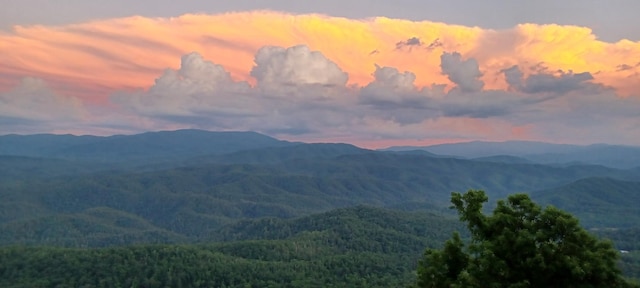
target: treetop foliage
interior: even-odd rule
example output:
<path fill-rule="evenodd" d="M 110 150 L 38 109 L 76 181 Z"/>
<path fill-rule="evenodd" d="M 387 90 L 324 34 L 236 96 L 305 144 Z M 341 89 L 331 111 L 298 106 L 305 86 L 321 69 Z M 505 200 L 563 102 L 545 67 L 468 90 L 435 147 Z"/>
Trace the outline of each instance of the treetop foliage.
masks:
<path fill-rule="evenodd" d="M 510 195 L 506 200 L 498 201 L 492 215 L 487 216 L 482 213 L 483 204 L 489 200 L 482 190 L 471 190 L 464 194 L 452 193 L 452 202 L 462 221 L 466 223 L 471 235 L 471 241 L 466 245 L 456 232 L 441 250 L 427 249 L 419 265 L 417 283 L 418 287 L 632 287 L 623 278 L 617 266 L 618 253 L 609 241 L 600 240 L 590 234 L 580 226 L 578 220 L 570 214 L 551 206 L 543 208 L 536 204 L 525 194 Z"/>

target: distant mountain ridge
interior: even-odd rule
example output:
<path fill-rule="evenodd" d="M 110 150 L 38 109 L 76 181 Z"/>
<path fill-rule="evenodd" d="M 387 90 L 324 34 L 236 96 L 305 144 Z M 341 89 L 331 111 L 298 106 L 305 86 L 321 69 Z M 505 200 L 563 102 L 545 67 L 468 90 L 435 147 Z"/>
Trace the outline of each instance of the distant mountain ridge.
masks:
<path fill-rule="evenodd" d="M 127 161 L 145 163 L 182 160 L 200 156 L 224 155 L 232 153 L 267 148 L 291 147 L 302 143 L 288 142 L 255 132 L 228 131 L 216 132 L 193 129 L 184 130 L 149 132 L 131 135 L 95 136 L 87 135 L 83 136 L 47 134 L 23 135 L 0 135 L 0 156 L 19 156 L 91 161 L 101 161 L 107 163 Z M 640 167 L 640 147 L 602 144 L 584 145 L 557 144 L 531 141 L 516 141 L 496 142 L 474 141 L 459 143 L 443 144 L 428 146 L 397 146 L 378 150 L 380 151 L 437 157 L 454 157 L 472 159 L 483 161 L 507 163 L 531 163 L 569 165 L 584 163 L 622 169 Z M 347 146 L 351 146 L 353 153 L 358 149 L 367 150 L 349 144 L 334 143 L 333 152 L 326 152 L 335 154 L 340 144 L 344 153 Z M 249 157 L 250 151 L 232 156 L 226 156 L 227 159 Z M 298 153 L 304 153 L 299 149 Z"/>
<path fill-rule="evenodd" d="M 515 156 L 505 155 L 498 155 L 494 156 L 489 156 L 474 158 L 472 158 L 472 160 L 477 161 L 489 162 L 500 163 L 521 164 L 533 164 L 534 162 L 524 158 Z"/>
<path fill-rule="evenodd" d="M 152 242 L 168 243 L 209 239 L 220 227 L 242 220 L 264 217 L 292 218 L 357 205 L 367 205 L 409 210 L 443 211 L 448 207 L 451 191 L 461 192 L 471 189 L 484 189 L 492 201 L 512 193 L 527 192 L 537 195 L 545 190 L 572 191 L 551 193 L 567 199 L 578 197 L 587 201 L 585 205 L 567 206 L 569 210 L 593 204 L 595 210 L 580 215 L 588 220 L 592 217 L 607 217 L 619 219 L 613 222 L 591 221 L 594 226 L 627 226 L 631 217 L 623 216 L 606 201 L 580 193 L 600 193 L 635 203 L 636 186 L 618 183 L 640 180 L 640 169 L 618 169 L 577 161 L 572 164 L 549 165 L 521 156 L 498 155 L 469 158 L 444 156 L 421 150 L 391 151 L 370 150 L 343 143 L 298 143 L 283 141 L 254 132 L 212 132 L 197 130 L 180 130 L 105 137 L 60 135 L 0 136 L 0 204 L 0 245 L 24 242 L 26 238 L 35 243 L 62 243 L 73 246 L 76 240 L 88 235 L 93 244 Z M 510 143 L 510 152 L 535 151 L 555 145 L 546 143 Z M 548 153 L 576 153 L 571 146 L 563 146 Z M 617 151 L 606 145 L 596 145 L 585 148 L 594 148 Z M 554 203 L 555 199 L 543 197 L 541 203 Z M 606 177 L 614 181 L 592 181 L 599 177 Z M 590 157 L 609 157 L 606 152 Z M 571 185 L 584 179 L 586 185 Z"/>
<path fill-rule="evenodd" d="M 532 162 L 544 164 L 575 164 L 580 163 L 605 166 L 622 169 L 640 167 L 640 147 L 632 146 L 600 144 L 584 145 L 558 144 L 529 141 L 515 141 L 497 142 L 473 141 L 460 143 L 442 144 L 427 146 L 398 146 L 381 149 L 385 151 L 399 151 L 422 150 L 435 154 L 453 157 L 472 158 L 481 158 L 494 157 L 493 161 L 500 160 L 496 156 L 511 156 L 518 157 Z M 502 160 L 508 160 L 503 157 Z"/>
<path fill-rule="evenodd" d="M 0 136 L 0 155 L 39 157 L 78 160 L 113 162 L 122 161 L 169 161 L 204 155 L 220 155 L 245 150 L 269 147 L 281 147 L 296 144 L 280 140 L 255 132 L 214 132 L 191 129 L 183 130 L 151 132 L 131 135 L 97 136 L 83 136 L 44 134 L 32 135 L 10 135 Z"/>
<path fill-rule="evenodd" d="M 413 150 L 423 150 L 440 155 L 445 155 L 472 158 L 493 156 L 500 155 L 521 155 L 547 153 L 561 153 L 570 151 L 584 146 L 565 144 L 555 144 L 543 142 L 527 141 L 510 141 L 500 142 L 478 141 L 472 141 L 470 142 L 451 143 L 423 146 L 393 146 L 382 150 L 400 151 Z"/>

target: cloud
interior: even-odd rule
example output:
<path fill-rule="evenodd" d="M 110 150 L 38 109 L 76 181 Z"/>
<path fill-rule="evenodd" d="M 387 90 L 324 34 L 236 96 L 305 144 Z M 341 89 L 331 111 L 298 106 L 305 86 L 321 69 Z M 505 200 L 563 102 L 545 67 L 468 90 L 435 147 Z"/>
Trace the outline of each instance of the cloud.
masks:
<path fill-rule="evenodd" d="M 416 77 L 414 73 L 407 71 L 401 73 L 395 67 L 383 67 L 375 65 L 374 80 L 361 89 L 359 97 L 361 103 L 377 106 L 385 106 L 389 105 L 398 106 L 419 106 L 424 107 L 426 103 L 427 97 L 418 90 L 414 84 Z"/>
<path fill-rule="evenodd" d="M 567 73 L 559 71 L 559 76 L 544 74 L 538 74 L 530 75 L 526 80 L 524 85 L 521 90 L 526 93 L 538 93 L 549 92 L 566 93 L 571 91 L 580 89 L 588 81 L 593 79 L 593 76 L 588 72 L 579 73 L 575 74 L 571 71 Z"/>
<path fill-rule="evenodd" d="M 482 90 L 484 83 L 479 78 L 483 75 L 480 71 L 477 61 L 473 59 L 462 60 L 461 54 L 457 52 L 449 53 L 444 52 L 441 56 L 441 62 L 440 66 L 443 73 L 447 75 L 449 80 L 456 84 L 458 88 L 465 92 L 476 92 Z"/>
<path fill-rule="evenodd" d="M 523 77 L 524 75 L 517 65 L 502 70 L 501 72 L 504 72 L 505 80 L 509 86 L 512 90 L 520 91 L 522 89 L 523 85 Z"/>
<path fill-rule="evenodd" d="M 634 139 L 638 137 L 640 121 L 637 110 L 640 105 L 640 99 L 633 97 L 621 98 L 610 89 L 600 89 L 599 91 L 593 90 L 582 91 L 580 90 L 572 91 L 533 106 L 526 111 L 511 115 L 514 119 L 509 119 L 509 123 L 530 123 L 536 133 L 545 139 L 564 139 L 561 141 L 571 141 L 577 143 L 636 143 Z"/>
<path fill-rule="evenodd" d="M 396 68 L 375 66 L 374 80 L 360 90 L 359 99 L 361 104 L 365 104 L 376 110 L 378 117 L 404 125 L 418 123 L 428 119 L 443 117 L 455 117 L 478 118 L 504 117 L 531 109 L 542 102 L 546 101 L 567 92 L 562 90 L 570 86 L 564 82 L 572 83 L 573 78 L 568 75 L 549 85 L 557 89 L 548 95 L 543 96 L 535 95 L 527 95 L 521 88 L 536 89 L 537 85 L 522 86 L 522 74 L 516 66 L 503 70 L 507 81 L 517 88 L 510 91 L 496 90 L 481 90 L 481 83 L 476 82 L 479 72 L 472 57 L 462 62 L 460 53 L 443 53 L 441 63 L 443 73 L 448 72 L 453 81 L 459 84 L 458 89 L 451 89 L 445 93 L 444 84 L 435 84 L 430 87 L 417 87 L 414 82 L 416 77 L 412 72 L 406 71 L 401 73 Z M 530 76 L 526 81 L 533 82 L 539 78 L 553 77 L 554 76 L 542 74 Z"/>
<path fill-rule="evenodd" d="M 437 111 L 432 107 L 431 98 L 436 94 L 443 94 L 443 87 L 425 88 L 419 89 L 414 82 L 416 78 L 415 74 L 409 71 L 399 72 L 395 67 L 383 67 L 376 65 L 374 73 L 374 81 L 361 88 L 359 92 L 359 103 L 373 110 L 372 112 L 378 117 L 404 125 L 419 123 L 428 118 L 438 117 Z"/>
<path fill-rule="evenodd" d="M 319 15 L 296 15 L 266 11 L 255 11 L 210 15 L 202 14 L 163 18 L 133 17 L 101 20 L 55 27 L 43 26 L 16 27 L 13 31 L 0 34 L 0 75 L 34 76 L 46 79 L 54 87 L 71 86 L 84 89 L 80 96 L 89 97 L 105 97 L 114 90 L 146 88 L 166 67 L 176 68 L 175 59 L 191 51 L 199 51 L 206 59 L 216 59 L 236 80 L 253 81 L 249 73 L 254 63 L 255 52 L 263 46 L 289 47 L 304 44 L 312 50 L 321 52 L 349 74 L 349 83 L 363 86 L 372 81 L 370 67 L 376 64 L 414 72 L 417 86 L 425 86 L 446 81 L 448 77 L 439 73 L 440 55 L 425 49 L 414 49 L 411 54 L 395 53 L 395 44 L 408 35 L 414 35 L 400 44 L 419 44 L 447 52 L 454 51 L 477 60 L 485 90 L 505 88 L 502 79 L 492 77 L 502 70 L 515 65 L 522 67 L 542 62 L 552 70 L 591 72 L 594 82 L 613 87 L 623 94 L 629 95 L 640 91 L 640 76 L 634 76 L 631 70 L 619 71 L 619 64 L 640 57 L 640 43 L 628 41 L 610 43 L 599 41 L 589 28 L 574 26 L 523 24 L 510 29 L 492 30 L 426 21 L 411 21 L 381 17 L 361 20 Z M 8 83 L 0 81 L 0 91 L 8 89 Z M 374 58 L 369 52 L 378 50 Z"/>
<path fill-rule="evenodd" d="M 344 88 L 348 80 L 348 75 L 336 63 L 326 58 L 320 51 L 311 51 L 306 45 L 298 45 L 286 48 L 273 46 L 267 46 L 258 50 L 254 59 L 255 65 L 249 74 L 256 79 L 257 85 L 267 97 L 283 97 L 291 99 L 300 98 L 314 99 L 334 97 L 332 90 Z"/>
<path fill-rule="evenodd" d="M 532 123 L 526 120 L 527 114 L 532 113 L 549 116 L 555 110 L 548 105 L 557 105 L 561 107 L 567 107 L 566 100 L 577 93 L 584 93 L 588 95 L 595 95 L 607 91 L 611 92 L 611 89 L 597 84 L 589 83 L 593 78 L 589 72 L 578 73 L 558 71 L 549 72 L 534 65 L 538 72 L 525 76 L 518 66 L 514 65 L 501 71 L 508 86 L 509 90 L 491 90 L 451 89 L 440 102 L 440 108 L 445 116 L 456 117 L 486 118 L 493 117 L 504 117 L 520 123 Z M 461 55 L 449 54 L 444 53 L 442 59 L 443 73 L 447 67 L 451 69 L 452 74 L 457 72 L 456 67 L 464 66 L 460 60 Z M 473 81 L 473 73 L 469 76 L 459 75 L 451 81 L 465 83 Z M 472 64 L 468 64 L 467 71 L 475 71 L 475 75 L 480 72 Z M 475 59 L 469 58 L 467 63 L 475 63 Z M 579 103 L 585 99 L 575 99 L 573 103 Z M 453 60 L 447 58 L 453 56 Z"/>
<path fill-rule="evenodd" d="M 606 89 L 600 85 L 590 83 L 594 78 L 589 72 L 575 73 L 573 71 L 565 72 L 560 70 L 553 73 L 548 73 L 545 68 L 534 74 L 530 74 L 525 78 L 523 73 L 517 65 L 504 70 L 503 71 L 506 81 L 511 89 L 516 91 L 520 91 L 524 93 L 547 93 L 564 94 L 572 91 L 588 89 Z"/>
<path fill-rule="evenodd" d="M 395 46 L 396 46 L 396 50 L 401 50 L 405 48 L 409 48 L 410 52 L 412 47 L 419 47 L 423 45 L 424 44 L 419 38 L 415 37 L 412 37 L 406 40 L 397 42 Z"/>
<path fill-rule="evenodd" d="M 143 103 L 131 102 L 136 113 L 161 119 L 166 123 L 182 123 L 191 127 L 217 129 L 253 130 L 292 137 L 312 137 L 320 134 L 334 137 L 357 134 L 367 139 L 366 133 L 387 137 L 417 137 L 421 127 L 431 127 L 444 137 L 468 137 L 475 130 L 461 127 L 449 131 L 443 127 L 433 127 L 438 123 L 481 125 L 477 130 L 503 137 L 512 133 L 521 137 L 527 137 L 526 131 L 540 131 L 542 126 L 536 125 L 553 119 L 560 124 L 565 117 L 582 118 L 583 123 L 593 122 L 584 115 L 620 115 L 618 121 L 629 121 L 630 110 L 626 106 L 604 105 L 603 99 L 613 100 L 611 91 L 590 82 L 588 75 L 570 72 L 548 71 L 536 68 L 538 72 L 527 76 L 516 65 L 502 71 L 511 89 L 507 91 L 492 89 L 451 89 L 445 93 L 445 84 L 434 84 L 429 87 L 420 87 L 415 84 L 416 75 L 409 71 L 400 72 L 397 68 L 376 65 L 373 74 L 374 80 L 362 87 L 346 86 L 346 75 L 334 62 L 304 46 L 280 47 L 268 46 L 256 54 L 253 72 L 256 85 L 252 87 L 245 82 L 234 81 L 224 68 L 193 53 L 183 56 L 180 68 L 167 70 L 145 94 L 128 96 Z M 444 53 L 441 65 L 444 73 L 447 68 L 454 81 L 462 83 L 474 82 L 474 73 L 460 73 L 468 70 L 478 72 L 472 57 L 462 61 L 462 54 Z M 612 107 L 610 111 L 593 111 L 588 103 L 603 103 L 602 107 Z M 503 128 L 514 124 L 512 132 L 500 132 L 490 127 L 492 122 Z M 565 129 L 575 129 L 568 121 Z M 379 125 L 397 130 L 387 131 Z M 612 124 L 613 119 L 601 121 Z"/>
<path fill-rule="evenodd" d="M 17 131 L 17 127 L 31 131 L 42 129 L 58 129 L 63 126 L 70 125 L 75 121 L 80 121 L 83 117 L 85 112 L 81 102 L 77 99 L 56 94 L 49 88 L 43 80 L 36 78 L 26 77 L 21 80 L 19 84 L 11 90 L 4 93 L 0 93 L 0 118 L 5 124 L 2 128 L 3 132 Z"/>
<path fill-rule="evenodd" d="M 640 72 L 633 59 L 640 59 L 640 43 L 631 41 L 603 42 L 586 27 L 525 24 L 502 30 L 493 30 L 434 22 L 384 18 L 352 19 L 319 15 L 296 15 L 266 11 L 255 11 L 212 15 L 202 14 L 163 18 L 132 17 L 100 20 L 70 25 L 17 27 L 12 31 L 0 33 L 0 83 L 2 123 L 15 128 L 18 122 L 48 131 L 62 131 L 43 124 L 50 122 L 62 127 L 70 123 L 84 133 L 96 131 L 134 131 L 185 128 L 189 127 L 216 130 L 252 130 L 276 133 L 292 140 L 342 140 L 361 144 L 370 141 L 443 141 L 447 139 L 536 140 L 640 143 L 637 115 L 640 86 Z M 15 84 L 24 77 L 46 79 L 47 85 Z M 399 54 L 398 47 L 412 52 Z"/>
<path fill-rule="evenodd" d="M 176 121 L 182 120 L 188 122 L 196 120 L 207 114 L 217 114 L 221 116 L 239 115 L 246 116 L 256 111 L 247 112 L 246 106 L 250 105 L 250 96 L 252 92 L 248 83 L 234 81 L 224 67 L 202 58 L 200 54 L 194 52 L 181 56 L 180 69 L 167 69 L 146 92 L 126 93 L 118 93 L 110 97 L 112 101 L 129 110 L 140 115 L 172 119 Z"/>
<path fill-rule="evenodd" d="M 259 85 L 303 85 L 314 84 L 326 86 L 342 86 L 346 84 L 349 76 L 339 68 L 335 63 L 328 59 L 320 51 L 310 51 L 309 47 L 302 45 L 298 45 L 292 47 L 286 48 L 271 46 L 264 47 L 259 50 L 255 57 L 256 66 L 251 70 L 250 75 L 257 79 Z"/>
<path fill-rule="evenodd" d="M 442 42 L 441 43 L 439 38 L 437 38 L 427 46 L 427 50 L 431 50 L 435 49 L 439 47 L 443 47 L 443 43 Z"/>
<path fill-rule="evenodd" d="M 615 71 L 624 71 L 633 69 L 636 66 L 632 66 L 627 64 L 621 64 L 615 67 L 618 69 Z"/>
<path fill-rule="evenodd" d="M 197 128 L 217 130 L 251 130 L 298 135 L 311 132 L 319 126 L 332 125 L 350 114 L 342 106 L 350 94 L 345 86 L 348 76 L 337 65 L 316 51 L 311 51 L 308 47 L 299 45 L 286 48 L 271 46 L 267 46 L 256 52 L 255 65 L 251 73 L 255 78 L 256 86 L 251 86 L 247 82 L 234 80 L 228 71 L 220 65 L 205 59 L 198 53 L 194 52 L 181 56 L 181 66 L 177 69 L 167 69 L 147 91 L 117 93 L 110 98 L 115 103 L 134 114 L 161 121 L 161 125 L 175 123 Z"/>

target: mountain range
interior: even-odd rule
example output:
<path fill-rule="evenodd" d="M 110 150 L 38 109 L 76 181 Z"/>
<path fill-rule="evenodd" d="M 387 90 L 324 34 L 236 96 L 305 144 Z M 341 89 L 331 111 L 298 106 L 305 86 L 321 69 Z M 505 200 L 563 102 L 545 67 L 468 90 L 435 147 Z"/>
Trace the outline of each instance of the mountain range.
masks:
<path fill-rule="evenodd" d="M 613 145 L 604 144 L 582 145 L 556 144 L 540 142 L 524 141 L 490 142 L 474 141 L 469 142 L 423 146 L 396 146 L 381 150 L 386 151 L 404 151 L 421 150 L 436 154 L 462 158 L 495 161 L 512 161 L 559 165 L 586 164 L 600 165 L 623 169 L 640 167 L 640 147 L 633 146 Z"/>
<path fill-rule="evenodd" d="M 197 130 L 179 130 L 103 137 L 63 135 L 0 135 L 0 234 L 0 258 L 17 253 L 26 257 L 20 267 L 36 265 L 42 255 L 54 257 L 60 253 L 88 257 L 95 250 L 14 250 L 15 245 L 102 249 L 122 247 L 107 253 L 155 253 L 156 246 L 130 246 L 135 245 L 214 245 L 203 248 L 227 260 L 260 266 L 263 260 L 283 261 L 266 247 L 277 245 L 283 255 L 296 255 L 299 245 L 312 249 L 314 257 L 330 263 L 340 257 L 348 257 L 356 279 L 368 279 L 370 269 L 394 270 L 392 278 L 375 274 L 377 288 L 403 284 L 410 279 L 421 249 L 438 246 L 455 231 L 465 231 L 449 207 L 451 191 L 485 190 L 490 199 L 487 211 L 499 200 L 513 193 L 527 193 L 541 205 L 553 205 L 577 216 L 582 225 L 598 235 L 613 239 L 618 248 L 635 252 L 640 241 L 640 208 L 640 168 L 632 163 L 638 148 L 608 145 L 579 146 L 524 142 L 494 143 L 472 143 L 370 150 L 343 143 L 304 143 L 283 141 L 254 132 L 213 132 Z M 634 256 L 624 258 L 624 270 L 630 276 L 637 267 Z M 161 246 L 165 249 L 194 253 L 200 246 Z M 363 266 L 362 261 L 386 262 L 386 268 Z M 306 271 L 321 269 L 313 265 L 326 265 L 305 259 Z M 332 280 L 325 285 L 350 285 L 343 278 Z M 25 286 L 35 285 L 27 275 Z M 68 271 L 81 269 L 70 264 Z M 401 259 L 414 259 L 404 265 Z M 300 281 L 309 279 L 300 273 Z"/>
<path fill-rule="evenodd" d="M 92 136 L 57 135 L 53 134 L 21 135 L 8 135 L 0 136 L 0 155 L 23 156 L 103 162 L 108 163 L 112 162 L 135 161 L 141 163 L 171 161 L 204 155 L 217 155 L 258 148 L 287 146 L 294 144 L 254 132 L 212 132 L 200 130 L 187 129 L 185 130 L 150 132 L 132 135 Z"/>
<path fill-rule="evenodd" d="M 455 144 L 434 146 L 431 152 L 409 151 L 375 151 L 340 143 L 298 143 L 283 141 L 253 132 L 212 132 L 196 130 L 179 130 L 110 137 L 59 135 L 0 136 L 0 194 L 3 198 L 0 224 L 4 233 L 2 243 L 45 241 L 52 227 L 75 227 L 76 235 L 91 235 L 91 229 L 98 229 L 103 234 L 133 235 L 137 239 L 157 238 L 160 242 L 199 240 L 238 220 L 265 217 L 291 218 L 362 204 L 399 209 L 417 209 L 438 211 L 446 214 L 450 192 L 484 188 L 493 200 L 517 192 L 525 192 L 544 203 L 552 204 L 579 214 L 586 226 L 629 227 L 640 215 L 635 207 L 640 179 L 640 169 L 624 169 L 590 164 L 586 161 L 562 165 L 550 165 L 517 156 L 480 156 L 500 152 L 542 156 L 545 148 L 552 153 L 575 156 L 580 151 L 604 147 L 611 151 L 618 146 L 575 146 L 522 142 L 496 144 L 486 143 Z M 452 157 L 434 154 L 437 152 L 459 155 Z M 621 149 L 620 155 L 635 150 Z M 612 215 L 626 214 L 613 220 Z M 536 154 L 527 154 L 525 148 Z"/>

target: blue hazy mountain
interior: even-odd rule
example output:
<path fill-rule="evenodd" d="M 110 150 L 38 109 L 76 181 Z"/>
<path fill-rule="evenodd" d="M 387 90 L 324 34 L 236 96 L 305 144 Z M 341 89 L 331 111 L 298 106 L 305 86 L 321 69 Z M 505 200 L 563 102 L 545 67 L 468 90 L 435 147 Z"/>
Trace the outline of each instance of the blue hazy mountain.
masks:
<path fill-rule="evenodd" d="M 494 160 L 511 161 L 516 159 L 507 160 L 504 156 L 512 156 L 543 164 L 576 164 L 580 163 L 609 166 L 610 167 L 626 169 L 640 166 L 640 147 L 619 145 L 598 144 L 590 145 L 580 145 L 558 144 L 540 142 L 524 141 L 490 142 L 474 141 L 468 142 L 415 147 L 405 146 L 388 147 L 385 151 L 403 151 L 420 149 L 435 154 L 467 158 L 486 158 L 482 160 Z M 501 155 L 503 158 L 494 158 Z"/>
<path fill-rule="evenodd" d="M 254 132 L 214 132 L 190 129 L 185 130 L 153 132 L 131 135 L 118 135 L 105 137 L 43 134 L 37 135 L 10 135 L 0 136 L 0 155 L 4 155 L 38 157 L 109 162 L 128 161 L 154 162 L 184 159 L 204 155 L 220 155 L 238 151 L 269 147 L 280 147 L 294 144 Z"/>

